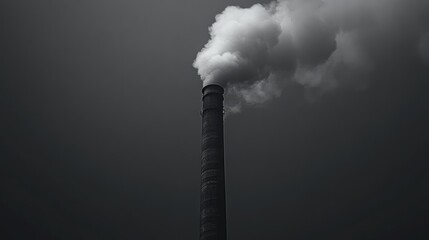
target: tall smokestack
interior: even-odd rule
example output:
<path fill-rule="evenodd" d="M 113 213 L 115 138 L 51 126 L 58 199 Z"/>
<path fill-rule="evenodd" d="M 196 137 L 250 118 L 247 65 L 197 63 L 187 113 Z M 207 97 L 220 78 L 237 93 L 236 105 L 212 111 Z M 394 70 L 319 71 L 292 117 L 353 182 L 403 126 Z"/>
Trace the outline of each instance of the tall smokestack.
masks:
<path fill-rule="evenodd" d="M 206 85 L 202 90 L 203 95 L 202 99 L 203 103 L 202 112 L 202 152 L 200 210 L 200 240 L 226 240 L 226 210 L 225 187 L 224 160 L 223 118 L 223 96 L 224 90 L 220 85 Z"/>

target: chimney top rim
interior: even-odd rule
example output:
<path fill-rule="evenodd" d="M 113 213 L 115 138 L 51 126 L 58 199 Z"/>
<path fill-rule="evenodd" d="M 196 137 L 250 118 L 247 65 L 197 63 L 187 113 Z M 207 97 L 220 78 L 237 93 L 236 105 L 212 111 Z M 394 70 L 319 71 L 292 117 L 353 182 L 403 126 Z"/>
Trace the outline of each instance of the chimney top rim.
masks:
<path fill-rule="evenodd" d="M 215 93 L 213 92 L 217 93 L 222 94 L 224 93 L 224 88 L 221 86 L 217 84 L 211 84 L 207 85 L 202 88 L 202 92 L 204 95 L 210 93 Z"/>

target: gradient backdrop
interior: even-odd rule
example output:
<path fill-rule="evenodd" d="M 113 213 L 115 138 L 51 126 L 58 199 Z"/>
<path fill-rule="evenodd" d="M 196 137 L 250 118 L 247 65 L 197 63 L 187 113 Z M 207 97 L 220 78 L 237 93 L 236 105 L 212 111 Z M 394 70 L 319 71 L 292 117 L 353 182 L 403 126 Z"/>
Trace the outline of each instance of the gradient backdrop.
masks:
<path fill-rule="evenodd" d="M 149 0 L 92 0 L 60 1 L 2 0 L 0 7 L 0 239 L 187 239 L 198 239 L 199 219 L 201 82 L 191 63 L 209 38 L 207 27 L 213 23 L 215 15 L 229 5 L 248 7 L 259 1 L 188 0 L 184 1 Z M 429 157 L 427 144 L 429 140 L 428 71 L 410 63 L 376 76 L 365 90 L 342 89 L 309 101 L 307 91 L 301 86 L 292 84 L 283 93 L 282 97 L 264 105 L 227 118 L 225 124 L 225 148 L 229 239 L 303 239 L 429 239 Z"/>

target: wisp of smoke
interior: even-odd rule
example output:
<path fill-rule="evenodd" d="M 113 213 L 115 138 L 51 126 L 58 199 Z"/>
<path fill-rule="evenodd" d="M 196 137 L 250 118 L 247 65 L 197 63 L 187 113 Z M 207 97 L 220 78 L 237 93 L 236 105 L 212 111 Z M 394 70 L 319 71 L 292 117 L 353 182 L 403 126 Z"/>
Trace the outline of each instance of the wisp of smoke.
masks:
<path fill-rule="evenodd" d="M 225 87 L 227 96 L 226 107 L 228 112 L 240 112 L 243 106 L 260 104 L 280 96 L 286 82 L 294 82 L 308 88 L 314 88 L 325 91 L 337 88 L 344 85 L 356 85 L 361 86 L 368 77 L 384 59 L 381 52 L 394 50 L 395 54 L 387 55 L 397 60 L 392 62 L 408 61 L 407 56 L 415 56 L 424 64 L 429 64 L 429 0 L 311 0 L 303 1 L 293 0 L 279 0 L 267 5 L 257 4 L 249 8 L 229 6 L 220 14 L 216 16 L 216 20 L 209 30 L 211 39 L 198 54 L 193 64 L 205 84 L 217 84 Z"/>

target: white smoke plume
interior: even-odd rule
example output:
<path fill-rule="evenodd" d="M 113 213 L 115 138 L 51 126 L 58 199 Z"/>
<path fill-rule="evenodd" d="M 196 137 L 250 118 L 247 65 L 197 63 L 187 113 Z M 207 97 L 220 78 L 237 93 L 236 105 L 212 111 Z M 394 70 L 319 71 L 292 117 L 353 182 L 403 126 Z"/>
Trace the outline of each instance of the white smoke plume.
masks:
<path fill-rule="evenodd" d="M 429 1 L 424 0 L 293 0 L 279 0 L 267 5 L 257 4 L 249 8 L 230 6 L 217 16 L 214 24 L 209 28 L 211 39 L 198 54 L 193 64 L 205 84 L 217 84 L 225 87 L 227 96 L 226 105 L 227 111 L 239 112 L 243 106 L 260 104 L 280 96 L 287 82 L 299 83 L 305 87 L 326 91 L 343 86 L 364 86 L 372 73 L 387 59 L 392 65 L 404 63 L 415 57 L 423 64 L 429 64 Z"/>

